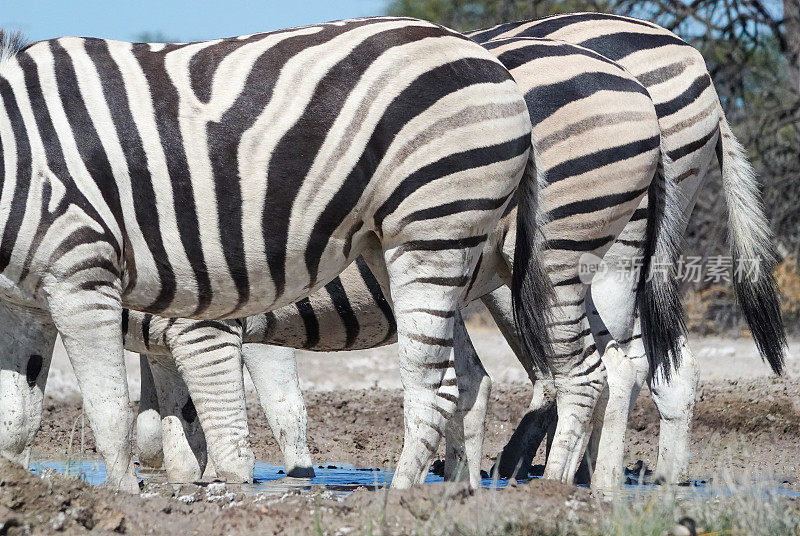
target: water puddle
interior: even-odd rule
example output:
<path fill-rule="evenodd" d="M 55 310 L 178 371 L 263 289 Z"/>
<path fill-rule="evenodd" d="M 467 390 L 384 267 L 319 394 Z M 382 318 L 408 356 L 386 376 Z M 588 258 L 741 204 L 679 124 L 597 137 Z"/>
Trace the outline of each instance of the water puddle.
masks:
<path fill-rule="evenodd" d="M 254 483 L 237 485 L 243 491 L 252 493 L 281 494 L 294 490 L 306 491 L 311 490 L 313 486 L 321 486 L 331 491 L 346 494 L 358 488 L 376 489 L 388 486 L 391 482 L 393 471 L 381 469 L 361 468 L 342 463 L 319 465 L 315 467 L 316 476 L 312 478 L 302 478 L 286 477 L 283 467 L 265 462 L 256 462 L 254 474 Z M 67 462 L 63 461 L 38 461 L 30 465 L 30 469 L 35 475 L 51 470 L 77 477 L 93 485 L 105 483 L 106 475 L 104 463 L 100 461 Z M 626 483 L 624 487 L 631 492 L 655 490 L 661 487 L 653 482 L 649 470 L 643 475 L 638 470 L 626 470 Z M 800 497 L 800 491 L 786 483 L 777 484 L 766 489 L 762 484 L 758 489 L 762 492 L 769 492 L 788 497 Z M 166 473 L 162 470 L 138 469 L 137 476 L 146 482 L 166 483 Z M 696 480 L 684 483 L 685 488 L 713 494 L 721 494 L 719 486 L 712 486 L 707 480 Z M 492 479 L 484 472 L 482 482 L 484 488 L 505 488 L 510 482 L 506 479 Z M 426 478 L 426 483 L 443 482 L 444 478 L 441 472 L 442 464 L 437 462 Z M 543 466 L 533 466 L 529 472 L 529 478 L 517 480 L 522 483 L 541 476 Z"/>

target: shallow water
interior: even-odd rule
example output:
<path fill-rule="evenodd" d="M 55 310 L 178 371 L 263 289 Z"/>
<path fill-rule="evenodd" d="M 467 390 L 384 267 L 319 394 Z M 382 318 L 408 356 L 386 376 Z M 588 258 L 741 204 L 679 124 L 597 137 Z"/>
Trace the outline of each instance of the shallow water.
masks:
<path fill-rule="evenodd" d="M 255 466 L 253 484 L 243 484 L 241 489 L 255 493 L 281 494 L 291 490 L 311 490 L 312 486 L 322 486 L 329 490 L 346 494 L 360 487 L 371 489 L 389 486 L 393 475 L 393 471 L 374 468 L 358 468 L 350 464 L 330 464 L 315 466 L 316 477 L 312 478 L 295 478 L 286 476 L 282 467 L 265 462 L 257 462 Z M 79 477 L 92 485 L 105 483 L 106 475 L 104 463 L 100 461 L 67 462 L 63 461 L 41 461 L 30 464 L 30 469 L 35 475 L 50 470 Z M 631 492 L 655 490 L 661 487 L 651 482 L 649 472 L 640 479 L 640 473 L 626 470 L 626 483 L 624 487 Z M 774 486 L 759 485 L 758 490 L 764 493 L 769 492 L 788 497 L 800 497 L 800 491 L 775 482 Z M 704 480 L 697 480 L 685 483 L 686 487 L 699 491 L 714 494 L 726 493 Z M 138 477 L 145 481 L 166 482 L 166 473 L 162 470 L 147 470 L 137 470 Z M 486 488 L 502 488 L 510 484 L 508 479 L 482 478 L 482 485 Z M 426 483 L 442 482 L 445 478 L 431 470 L 426 479 Z M 540 472 L 537 465 L 531 472 L 531 478 L 519 481 L 524 482 L 533 478 L 539 478 Z"/>

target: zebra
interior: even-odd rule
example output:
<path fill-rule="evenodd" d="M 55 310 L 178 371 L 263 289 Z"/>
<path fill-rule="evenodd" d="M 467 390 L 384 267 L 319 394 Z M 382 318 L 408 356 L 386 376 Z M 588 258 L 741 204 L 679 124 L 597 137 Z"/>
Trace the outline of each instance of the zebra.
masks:
<path fill-rule="evenodd" d="M 457 395 L 452 362 L 453 313 L 465 300 L 483 244 L 521 184 L 519 222 L 533 232 L 518 243 L 517 315 L 535 327 L 545 326 L 544 313 L 535 306 L 549 294 L 536 243 L 538 189 L 526 101 L 509 73 L 492 54 L 454 31 L 409 17 L 355 19 L 195 43 L 153 44 L 67 37 L 25 45 L 4 36 L 0 66 L 0 133 L 3 177 L 0 211 L 0 314 L 7 338 L 1 362 L 3 390 L 24 386 L 29 357 L 52 346 L 56 332 L 61 336 L 77 377 L 87 414 L 112 485 L 137 492 L 129 439 L 133 425 L 125 376 L 121 330 L 123 308 L 170 317 L 213 319 L 248 317 L 298 301 L 330 281 L 362 253 L 390 291 L 396 319 L 405 396 L 406 435 L 393 485 L 403 488 L 422 481 Z M 239 429 L 237 462 L 215 469 L 223 479 L 251 480 L 253 455 Z M 546 330 L 525 330 L 526 349 L 547 355 Z M 13 421 L 19 409 L 3 397 L 0 422 Z"/>
<path fill-rule="evenodd" d="M 654 106 L 644 88 L 622 68 L 590 50 L 554 40 L 510 39 L 496 42 L 490 49 L 502 60 L 525 92 L 534 128 L 534 138 L 542 171 L 550 180 L 542 192 L 547 221 L 543 226 L 545 245 L 544 260 L 559 295 L 550 339 L 560 343 L 570 357 L 595 357 L 573 364 L 581 374 L 582 394 L 590 401 L 599 397 L 604 381 L 604 368 L 593 346 L 581 334 L 589 328 L 581 297 L 589 285 L 577 278 L 582 250 L 570 251 L 563 245 L 583 242 L 588 250 L 602 256 L 626 224 L 641 228 L 647 223 L 645 211 L 638 207 L 646 195 L 665 196 L 660 177 L 653 181 L 661 157 L 659 128 Z M 397 327 L 379 282 L 362 258 L 324 288 L 301 302 L 245 320 L 244 341 L 322 350 L 369 348 L 395 341 Z M 459 357 L 455 362 L 460 393 L 456 414 L 449 429 L 447 476 L 455 478 L 461 458 L 465 460 L 471 485 L 479 485 L 484 420 L 491 382 L 476 356 L 460 317 L 456 318 L 454 341 Z M 514 247 L 519 231 L 513 210 L 506 214 L 484 250 L 474 287 L 476 296 L 488 296 L 499 284 L 511 282 L 512 262 L 516 262 Z M 651 213 L 660 220 L 650 224 L 664 231 L 649 238 L 659 245 L 670 236 L 673 223 L 666 213 Z M 591 407 L 584 410 L 582 426 L 589 423 Z M 508 340 L 520 348 L 524 345 L 513 333 Z M 527 360 L 529 374 L 534 375 L 538 366 Z M 609 149 L 603 159 L 595 156 L 600 149 Z M 565 456 L 580 448 L 568 445 Z M 601 144 L 613 139 L 611 148 Z M 585 128 L 594 122 L 598 129 Z M 463 450 L 455 445 L 466 442 Z"/>
<path fill-rule="evenodd" d="M 739 258 L 744 250 L 760 260 L 761 273 L 757 285 L 738 289 L 749 320 L 761 313 L 766 320 L 752 332 L 775 372 L 781 372 L 783 338 L 771 275 L 771 241 L 753 178 L 743 154 L 725 121 L 699 53 L 671 33 L 651 23 L 630 18 L 592 13 L 562 15 L 537 21 L 520 22 L 474 33 L 473 37 L 490 37 L 518 29 L 528 32 L 559 32 L 558 36 L 592 47 L 602 47 L 604 53 L 625 60 L 660 105 L 662 132 L 675 159 L 673 167 L 683 198 L 675 200 L 683 214 L 683 225 L 688 221 L 696 194 L 713 159 L 712 149 L 724 151 L 725 193 L 733 223 L 730 239 Z M 363 262 L 360 273 L 348 268 L 342 278 L 304 302 L 268 314 L 264 342 L 318 350 L 351 349 L 369 347 L 370 336 L 376 345 L 392 342 L 395 325 L 389 306 L 379 300 L 372 304 L 378 285 Z M 594 279 L 591 297 L 600 296 L 589 308 L 593 333 L 602 348 L 607 346 L 610 330 L 623 345 L 636 370 L 619 358 L 610 375 L 618 374 L 611 406 L 604 414 L 616 416 L 603 422 L 607 455 L 597 458 L 610 463 L 593 475 L 604 479 L 604 487 L 619 481 L 628 408 L 635 399 L 649 373 L 631 286 L 621 285 L 612 278 L 605 281 Z M 688 442 L 697 382 L 697 365 L 684 337 L 680 338 L 681 365 L 674 371 L 670 382 L 651 382 L 651 392 L 662 417 L 657 475 L 673 483 L 688 476 Z M 555 415 L 551 405 L 540 404 L 545 395 L 552 396 L 550 382 L 536 381 L 533 407 L 501 455 L 498 468 L 503 476 L 512 475 L 517 467 L 526 467 Z M 502 287 L 482 298 L 520 360 L 526 360 L 514 331 L 508 288 Z M 644 207 L 639 207 L 632 221 L 606 256 L 610 264 L 638 255 L 647 231 L 643 224 Z M 488 383 L 479 383 L 481 396 L 475 398 L 477 407 L 488 398 Z M 459 351 L 470 358 L 476 357 L 470 343 Z M 599 448 L 597 437 L 598 421 L 591 441 L 596 456 Z M 483 421 L 467 434 L 482 434 Z M 464 359 L 480 370 L 480 360 Z M 714 144 L 717 127 L 723 136 Z M 454 450 L 448 440 L 448 460 Z M 775 330 L 775 336 L 764 335 L 765 331 Z"/>
<path fill-rule="evenodd" d="M 758 348 L 775 373 L 782 373 L 785 339 L 773 270 L 776 265 L 773 237 L 762 207 L 757 180 L 743 149 L 729 127 L 701 54 L 673 33 L 653 23 L 629 17 L 597 13 L 571 13 L 534 20 L 520 21 L 466 33 L 476 42 L 486 44 L 497 38 L 526 37 L 559 39 L 594 50 L 625 68 L 646 87 L 656 106 L 666 154 L 671 161 L 685 227 L 710 166 L 717 159 L 722 171 L 723 191 L 728 207 L 728 237 L 734 259 L 755 259 L 757 268 L 755 280 L 738 279 L 733 283 L 736 296 Z M 610 404 L 604 414 L 615 417 L 604 423 L 602 437 L 594 433 L 589 451 L 606 450 L 614 455 L 598 454 L 598 461 L 614 458 L 619 472 L 629 405 L 634 402 L 647 378 L 661 418 L 656 476 L 672 483 L 688 478 L 689 437 L 698 379 L 697 362 L 684 335 L 670 342 L 671 334 L 644 326 L 639 330 L 639 320 L 665 320 L 645 313 L 655 295 L 645 293 L 638 314 L 634 307 L 634 288 L 623 288 L 612 278 L 597 278 L 592 283 L 593 306 L 589 316 L 598 345 L 603 349 L 610 340 L 624 342 L 620 347 L 635 368 L 622 364 L 616 381 L 611 382 Z M 507 476 L 517 467 L 527 467 L 554 415 L 541 390 L 536 390 L 530 411 L 500 455 L 499 474 Z M 678 365 L 668 379 L 669 369 L 663 370 L 655 377 L 646 357 L 658 348 L 669 347 Z M 640 236 L 621 237 L 607 255 L 606 263 L 619 265 L 631 253 L 625 241 L 635 246 Z M 680 302 L 660 309 L 673 312 L 666 326 L 679 322 Z M 506 295 L 498 300 L 507 310 L 509 300 Z M 600 468 L 608 485 L 610 473 L 606 468 Z M 652 334 L 643 339 L 640 331 Z"/>

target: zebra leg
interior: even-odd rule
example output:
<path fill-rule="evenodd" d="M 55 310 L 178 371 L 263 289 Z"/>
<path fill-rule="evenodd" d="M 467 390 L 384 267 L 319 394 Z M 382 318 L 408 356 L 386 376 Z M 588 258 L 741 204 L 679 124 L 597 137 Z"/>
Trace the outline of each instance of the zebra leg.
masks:
<path fill-rule="evenodd" d="M 139 488 L 132 461 L 131 437 L 134 425 L 127 385 L 122 336 L 122 309 L 118 282 L 111 273 L 108 281 L 92 280 L 89 288 L 82 282 L 55 281 L 44 286 L 52 318 L 68 354 L 83 397 L 84 409 L 95 437 L 96 446 L 105 461 L 108 483 L 120 489 L 138 493 Z M 96 270 L 98 278 L 105 274 L 102 270 Z M 80 275 L 85 276 L 90 270 L 83 270 Z"/>
<path fill-rule="evenodd" d="M 55 327 L 43 314 L 0 301 L 0 455 L 28 468 L 31 444 L 41 425 L 42 403 L 54 345 L 57 334 Z"/>
<path fill-rule="evenodd" d="M 681 358 L 679 366 L 674 370 L 669 383 L 664 381 L 663 376 L 659 373 L 655 380 L 650 382 L 651 395 L 660 414 L 660 422 L 658 460 L 655 475 L 668 483 L 675 483 L 687 480 L 689 476 L 690 434 L 694 411 L 699 372 L 695 356 L 684 339 L 681 345 Z"/>
<path fill-rule="evenodd" d="M 514 323 L 511 302 L 511 290 L 506 286 L 502 286 L 481 298 L 487 307 L 501 332 L 528 374 L 534 385 L 534 392 L 527 412 L 523 417 L 509 440 L 498 457 L 492 472 L 502 478 L 508 478 L 512 476 L 527 478 L 528 469 L 549 428 L 557 420 L 555 404 L 555 388 L 552 378 L 537 379 L 533 364 L 521 348 Z"/>
<path fill-rule="evenodd" d="M 575 314 L 569 316 L 570 306 L 560 306 L 554 311 L 552 329 L 557 357 L 552 362 L 556 392 L 556 402 L 558 421 L 543 477 L 569 483 L 573 483 L 595 408 L 606 382 L 606 373 L 598 351 L 594 345 L 587 345 L 586 337 L 590 332 L 587 317 L 582 313 L 577 317 L 582 319 L 576 323 Z"/>
<path fill-rule="evenodd" d="M 201 479 L 207 463 L 206 441 L 197 413 L 188 389 L 176 368 L 174 360 L 169 356 L 160 356 L 150 355 L 145 358 L 149 361 L 160 414 L 161 437 L 163 448 L 163 462 L 169 482 L 191 482 Z"/>
<path fill-rule="evenodd" d="M 446 428 L 445 479 L 450 480 L 459 480 L 468 475 L 471 487 L 477 488 L 481 481 L 480 468 L 485 428 L 485 421 L 491 389 L 491 379 L 481 363 L 467 332 L 461 314 L 457 313 L 455 318 L 454 337 L 455 368 L 457 377 L 459 394 L 456 411 Z"/>
<path fill-rule="evenodd" d="M 178 370 L 187 386 L 205 435 L 209 455 L 219 479 L 231 482 L 252 482 L 255 460 L 248 440 L 249 432 L 247 422 L 241 352 L 242 326 L 240 321 L 204 322 L 178 319 L 168 330 L 166 337 Z"/>
<path fill-rule="evenodd" d="M 262 407 L 274 436 L 283 454 L 286 476 L 297 477 L 311 477 L 315 475 L 306 437 L 307 425 L 307 413 L 299 383 L 294 349 L 260 344 L 244 344 L 243 349 L 243 358 L 257 391 Z"/>
<path fill-rule="evenodd" d="M 540 446 L 557 419 L 555 384 L 551 378 L 538 380 L 533 384 L 534 392 L 528 410 L 521 420 L 511 437 L 498 456 L 492 472 L 501 478 L 509 478 L 513 476 L 520 478 L 527 478 L 529 468 Z"/>
<path fill-rule="evenodd" d="M 459 308 L 464 286 L 469 282 L 470 268 L 474 263 L 470 250 L 457 249 L 438 251 L 424 251 L 401 246 L 384 252 L 385 260 L 397 324 L 400 374 L 404 390 L 404 408 L 405 430 L 403 447 L 392 483 L 394 488 L 407 488 L 424 482 L 431 460 L 437 449 L 447 422 L 455 412 L 458 399 L 458 387 L 454 367 L 453 337 L 454 333 L 454 317 Z M 458 273 L 445 272 L 446 267 L 458 267 Z M 436 266 L 438 271 L 434 274 L 429 271 L 431 266 Z"/>
<path fill-rule="evenodd" d="M 615 341 L 606 346 L 602 359 L 607 372 L 607 394 L 601 397 L 596 413 L 602 416 L 602 426 L 599 439 L 592 449 L 597 455 L 591 482 L 592 487 L 596 489 L 613 489 L 619 486 L 623 478 L 624 452 L 624 441 L 627 425 L 631 395 L 635 382 L 635 371 L 634 366 Z"/>
<path fill-rule="evenodd" d="M 138 459 L 141 464 L 149 467 L 160 468 L 165 460 L 162 445 L 161 420 L 158 399 L 151 370 L 146 356 L 140 353 L 141 394 L 136 423 L 136 440 Z"/>

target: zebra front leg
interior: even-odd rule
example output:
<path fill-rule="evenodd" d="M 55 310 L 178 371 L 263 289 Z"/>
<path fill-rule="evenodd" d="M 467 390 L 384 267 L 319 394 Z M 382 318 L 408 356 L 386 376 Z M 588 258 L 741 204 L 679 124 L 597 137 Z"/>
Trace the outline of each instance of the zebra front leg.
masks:
<path fill-rule="evenodd" d="M 136 440 L 138 459 L 142 465 L 155 468 L 160 468 L 164 460 L 164 455 L 162 445 L 161 418 L 156 390 L 152 373 L 146 355 L 140 354 L 141 393 L 136 423 Z"/>
<path fill-rule="evenodd" d="M 315 475 L 306 437 L 307 425 L 307 413 L 299 383 L 294 349 L 260 344 L 244 344 L 243 349 L 243 358 L 257 391 L 264 412 L 274 436 L 283 454 L 286 476 L 311 478 Z"/>
<path fill-rule="evenodd" d="M 82 394 L 84 408 L 94 435 L 97 448 L 105 461 L 108 484 L 123 490 L 138 493 L 139 488 L 133 467 L 131 437 L 134 425 L 128 390 L 122 339 L 122 310 L 118 280 L 113 279 L 116 275 L 96 267 L 94 270 L 85 269 L 78 273 L 92 278 L 88 285 L 83 281 L 64 281 L 50 282 L 44 286 L 52 318 L 65 346 Z"/>
<path fill-rule="evenodd" d="M 172 357 L 150 355 L 145 358 L 149 363 L 156 394 L 160 417 L 160 431 L 158 435 L 162 442 L 164 467 L 166 471 L 168 481 L 176 483 L 183 482 L 191 482 L 201 479 L 207 464 L 207 453 L 205 436 L 193 402 L 186 384 L 181 377 Z"/>
<path fill-rule="evenodd" d="M 664 380 L 660 372 L 655 380 L 650 382 L 651 395 L 660 414 L 659 444 L 658 459 L 655 476 L 670 484 L 686 481 L 689 477 L 690 435 L 695 405 L 699 373 L 696 358 L 684 337 L 681 346 L 681 357 L 679 366 L 674 370 L 669 383 Z"/>
<path fill-rule="evenodd" d="M 41 425 L 42 405 L 47 378 L 57 331 L 46 314 L 0 301 L 0 455 L 28 468 L 31 444 Z"/>
<path fill-rule="evenodd" d="M 166 337 L 178 370 L 186 384 L 204 432 L 209 455 L 219 479 L 231 482 L 252 482 L 255 459 L 248 440 L 249 431 L 247 422 L 241 352 L 242 326 L 240 321 L 228 321 L 208 322 L 185 320 L 177 320 L 168 330 Z"/>
<path fill-rule="evenodd" d="M 491 390 L 491 380 L 480 360 L 469 337 L 460 313 L 455 316 L 454 339 L 455 368 L 457 377 L 459 394 L 456 411 L 446 428 L 445 479 L 450 480 L 459 480 L 468 475 L 471 487 L 477 488 L 481 481 L 480 468 L 485 428 L 485 421 Z"/>

